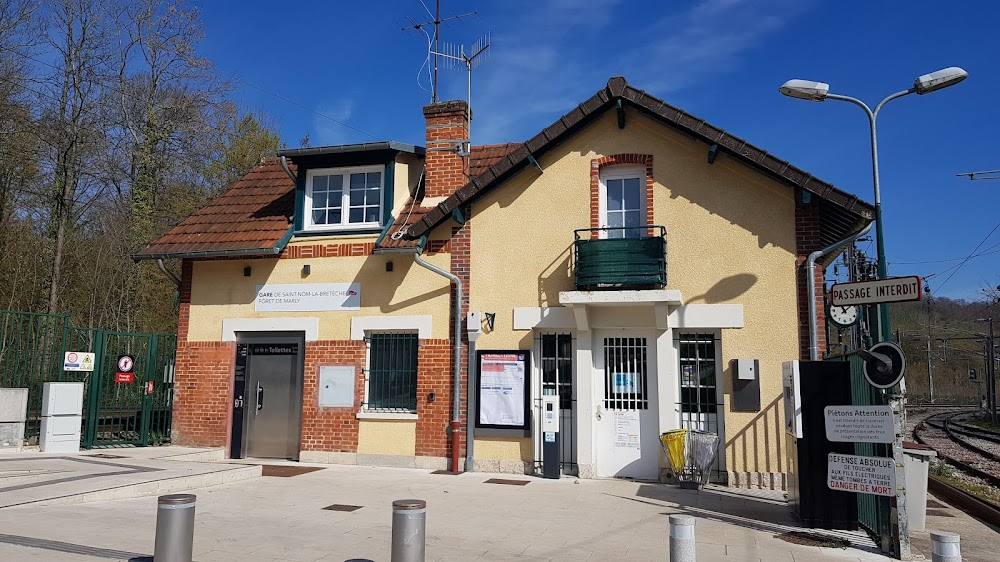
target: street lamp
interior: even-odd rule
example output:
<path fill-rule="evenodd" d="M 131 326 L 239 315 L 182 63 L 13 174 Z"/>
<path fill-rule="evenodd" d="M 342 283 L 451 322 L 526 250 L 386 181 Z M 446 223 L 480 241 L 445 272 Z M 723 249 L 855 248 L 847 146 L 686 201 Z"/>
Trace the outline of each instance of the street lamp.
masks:
<path fill-rule="evenodd" d="M 829 92 L 829 84 L 799 79 L 789 80 L 779 88 L 780 93 L 790 97 L 818 102 L 830 99 L 850 102 L 861 107 L 869 118 L 870 128 L 873 173 L 878 273 L 879 279 L 887 276 L 880 195 L 876 125 L 876 118 L 882 107 L 889 101 L 914 93 L 921 95 L 945 88 L 958 83 L 967 78 L 968 72 L 958 67 L 951 67 L 920 76 L 915 80 L 912 88 L 892 94 L 877 104 L 874 110 L 859 99 Z M 890 341 L 892 338 L 887 305 L 882 303 L 878 308 L 878 323 L 879 327 L 877 341 Z"/>

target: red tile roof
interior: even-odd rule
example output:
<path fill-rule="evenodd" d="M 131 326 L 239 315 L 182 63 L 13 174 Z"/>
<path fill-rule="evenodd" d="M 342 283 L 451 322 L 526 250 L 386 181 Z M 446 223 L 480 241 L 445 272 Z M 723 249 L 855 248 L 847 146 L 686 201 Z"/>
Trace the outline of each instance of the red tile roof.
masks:
<path fill-rule="evenodd" d="M 282 168 L 278 158 L 265 158 L 249 172 L 230 185 L 228 189 L 134 256 L 135 260 L 178 257 L 206 257 L 231 254 L 254 255 L 277 255 L 282 249 L 279 244 L 288 234 L 292 224 L 290 219 L 294 213 L 294 183 Z M 290 163 L 290 169 L 294 172 L 296 167 Z"/>
<path fill-rule="evenodd" d="M 426 213 L 434 208 L 421 206 L 422 201 L 415 201 L 411 198 L 407 202 L 386 235 L 378 244 L 376 248 L 386 250 L 415 249 L 419 247 L 419 239 L 411 239 L 406 237 L 410 226 L 420 221 Z M 521 143 L 507 143 L 503 144 L 472 146 L 469 162 L 469 176 L 474 177 L 500 161 L 511 151 L 521 146 Z"/>
<path fill-rule="evenodd" d="M 505 156 L 513 150 L 520 147 L 523 143 L 507 143 L 491 145 L 473 146 L 471 150 L 469 176 L 474 177 L 485 171 L 489 167 L 496 164 Z"/>
<path fill-rule="evenodd" d="M 176 258 L 181 257 L 193 258 L 226 255 L 277 255 L 283 249 L 278 245 L 286 236 L 292 226 L 291 218 L 294 214 L 294 184 L 281 167 L 279 158 L 266 158 L 253 169 L 228 187 L 226 191 L 135 255 L 134 259 Z M 396 221 L 380 244 L 379 248 L 409 248 L 417 246 L 418 241 L 392 237 L 394 232 L 406 232 L 406 228 L 432 209 L 410 199 Z M 471 175 L 476 175 L 500 161 L 510 150 L 519 147 L 520 143 L 473 146 L 469 164 Z M 289 159 L 289 166 L 293 173 L 298 169 Z"/>

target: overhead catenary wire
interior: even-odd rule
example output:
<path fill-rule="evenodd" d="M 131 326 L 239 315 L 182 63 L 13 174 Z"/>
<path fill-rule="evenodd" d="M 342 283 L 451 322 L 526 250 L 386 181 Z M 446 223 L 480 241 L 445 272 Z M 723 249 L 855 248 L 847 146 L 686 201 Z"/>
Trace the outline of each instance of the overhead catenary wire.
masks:
<path fill-rule="evenodd" d="M 960 268 L 972 258 L 979 249 L 993 234 L 1000 226 L 1000 222 L 998 222 L 982 241 L 973 250 L 955 269 L 945 280 L 936 287 L 936 291 L 940 291 L 945 284 L 957 273 Z"/>

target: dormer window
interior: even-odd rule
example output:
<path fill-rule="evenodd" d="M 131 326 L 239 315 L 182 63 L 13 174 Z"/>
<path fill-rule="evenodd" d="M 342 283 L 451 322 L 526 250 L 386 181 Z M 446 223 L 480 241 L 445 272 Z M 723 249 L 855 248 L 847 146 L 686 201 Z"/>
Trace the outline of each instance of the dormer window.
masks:
<path fill-rule="evenodd" d="M 380 228 L 384 193 L 384 166 L 370 166 L 365 167 L 312 169 L 307 172 L 303 219 L 303 229 L 318 231 L 326 230 Z"/>

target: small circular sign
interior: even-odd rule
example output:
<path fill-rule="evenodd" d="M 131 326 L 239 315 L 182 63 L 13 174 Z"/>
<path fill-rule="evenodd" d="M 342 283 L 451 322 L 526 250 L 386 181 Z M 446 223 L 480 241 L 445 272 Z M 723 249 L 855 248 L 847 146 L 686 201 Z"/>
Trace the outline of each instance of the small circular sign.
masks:
<path fill-rule="evenodd" d="M 132 357 L 127 355 L 119 356 L 117 363 L 119 372 L 131 372 L 134 365 L 134 361 Z"/>
<path fill-rule="evenodd" d="M 905 368 L 905 357 L 900 347 L 893 342 L 882 342 L 873 346 L 867 351 L 871 354 L 878 354 L 883 356 L 889 361 L 887 366 L 880 361 L 873 359 L 866 360 L 864 364 L 864 376 L 873 387 L 884 389 L 897 385 L 903 376 Z"/>
<path fill-rule="evenodd" d="M 78 358 L 78 355 L 74 352 L 69 352 L 66 358 L 66 362 L 71 363 L 76 363 Z"/>

